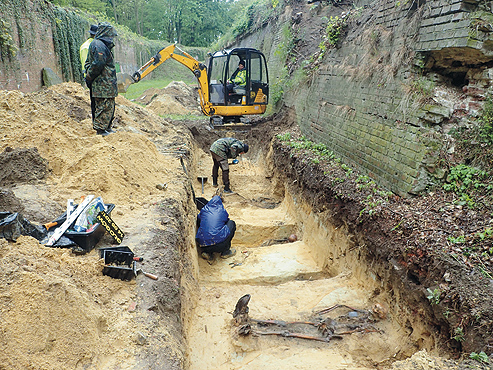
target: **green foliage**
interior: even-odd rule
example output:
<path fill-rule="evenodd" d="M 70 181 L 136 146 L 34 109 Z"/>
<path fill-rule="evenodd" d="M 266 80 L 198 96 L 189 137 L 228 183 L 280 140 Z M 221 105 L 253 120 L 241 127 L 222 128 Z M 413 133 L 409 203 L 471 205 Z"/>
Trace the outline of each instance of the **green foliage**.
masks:
<path fill-rule="evenodd" d="M 493 234 L 493 230 L 492 228 L 488 228 L 483 231 L 476 233 L 476 234 L 480 241 L 485 241 L 483 240 L 488 239 L 492 238 Z"/>
<path fill-rule="evenodd" d="M 437 288 L 436 287 L 433 291 L 429 288 L 427 288 L 427 294 L 428 292 L 427 298 L 430 302 L 432 304 L 438 304 L 440 301 L 441 291 Z"/>
<path fill-rule="evenodd" d="M 344 30 L 347 27 L 350 13 L 348 13 L 344 16 L 330 16 L 327 22 L 328 22 L 322 40 L 319 45 L 319 51 L 310 57 L 310 63 L 314 63 L 323 59 L 324 56 L 329 47 L 336 47 Z"/>
<path fill-rule="evenodd" d="M 84 32 L 89 27 L 88 22 L 74 12 L 57 7 L 53 7 L 53 9 L 49 14 L 53 32 L 53 40 L 56 54 L 60 64 L 64 80 L 71 81 L 82 82 L 83 79 L 82 68 L 80 61 L 79 50 L 81 44 L 84 40 Z"/>
<path fill-rule="evenodd" d="M 478 120 L 481 126 L 480 128 L 479 135 L 484 141 L 485 143 L 489 144 L 493 144 L 493 104 L 492 97 L 488 96 L 483 106 L 482 113 Z"/>
<path fill-rule="evenodd" d="M 105 13 L 109 8 L 110 3 L 100 0 L 47 0 L 55 5 L 62 7 L 69 7 L 76 8 L 93 13 Z"/>
<path fill-rule="evenodd" d="M 465 205 L 470 208 L 476 207 L 476 200 L 478 195 L 485 191 L 490 193 L 493 188 L 492 182 L 488 172 L 475 167 L 467 166 L 469 165 L 460 164 L 450 169 L 450 173 L 447 178 L 447 183 L 443 184 L 444 191 L 455 192 L 459 198 L 456 203 L 461 205 Z"/>
<path fill-rule="evenodd" d="M 282 61 L 286 61 L 288 57 L 294 46 L 293 34 L 292 33 L 291 28 L 289 24 L 285 24 L 281 30 L 281 41 L 278 46 L 274 53 Z"/>
<path fill-rule="evenodd" d="M 462 327 L 456 327 L 454 330 L 454 336 L 451 338 L 459 342 L 463 342 L 465 339 L 464 332 Z"/>
<path fill-rule="evenodd" d="M 473 352 L 470 354 L 470 358 L 479 362 L 485 363 L 489 363 L 489 358 L 487 354 L 483 351 L 482 350 L 479 354 L 475 352 Z"/>
<path fill-rule="evenodd" d="M 9 25 L 2 19 L 0 19 L 0 57 L 2 62 L 10 61 L 16 55 L 17 49 L 14 43 L 11 33 L 11 29 Z"/>
<path fill-rule="evenodd" d="M 284 92 L 285 83 L 288 78 L 288 72 L 287 67 L 284 66 L 280 73 L 280 74 L 276 81 L 270 84 L 269 95 L 269 107 L 277 108 L 282 99 Z"/>
<path fill-rule="evenodd" d="M 443 186 L 444 190 L 448 191 L 452 191 L 458 194 L 462 202 L 472 208 L 475 204 L 471 194 L 483 188 L 490 190 L 492 186 L 488 185 L 483 182 L 488 176 L 487 172 L 474 167 L 472 167 L 462 164 L 460 164 L 450 169 L 450 173 L 447 178 L 447 182 Z"/>
<path fill-rule="evenodd" d="M 277 134 L 276 136 L 279 141 L 284 142 L 282 141 L 287 141 L 291 140 L 291 133 L 287 132 L 288 133 L 281 134 Z"/>
<path fill-rule="evenodd" d="M 286 141 L 288 146 L 292 147 L 296 150 L 307 150 L 314 154 L 320 160 L 332 160 L 335 158 L 334 153 L 327 148 L 325 144 L 320 143 L 316 143 L 303 136 L 300 138 L 293 139 L 290 133 L 286 133 L 281 135 L 277 135 L 277 138 L 281 141 Z"/>
<path fill-rule="evenodd" d="M 232 26 L 227 29 L 217 43 L 215 49 L 219 49 L 232 43 L 235 39 L 244 34 L 252 31 L 262 26 L 271 19 L 275 18 L 283 12 L 284 8 L 283 5 L 285 0 L 239 0 L 233 2 L 230 11 L 232 18 Z"/>
<path fill-rule="evenodd" d="M 130 85 L 127 90 L 124 94 L 120 94 L 129 100 L 133 100 L 138 98 L 147 90 L 153 88 L 161 89 L 167 86 L 173 79 L 148 79 L 146 78 L 137 83 Z"/>
<path fill-rule="evenodd" d="M 136 34 L 151 39 L 178 43 L 189 46 L 208 46 L 226 32 L 233 22 L 234 16 L 232 3 L 226 0 L 117 0 L 48 0 L 59 6 L 76 8 L 93 14 L 97 14 L 99 19 L 108 18 L 109 22 L 120 26 L 124 26 Z"/>
<path fill-rule="evenodd" d="M 414 94 L 418 95 L 421 100 L 424 100 L 432 96 L 434 92 L 435 86 L 435 85 L 434 81 L 430 80 L 423 76 L 419 76 L 418 78 L 413 80 L 410 86 L 410 91 Z"/>
<path fill-rule="evenodd" d="M 368 176 L 364 175 L 359 175 L 355 181 L 358 185 L 357 186 L 359 190 L 367 188 L 375 185 L 374 181 L 371 180 Z"/>
<path fill-rule="evenodd" d="M 465 241 L 465 236 L 462 235 L 457 237 L 450 236 L 446 239 L 450 242 L 454 244 L 458 244 L 466 242 Z"/>
<path fill-rule="evenodd" d="M 343 17 L 335 16 L 336 17 L 330 16 L 330 18 L 326 30 L 325 40 L 329 45 L 336 46 L 344 29 L 347 27 L 347 18 Z"/>

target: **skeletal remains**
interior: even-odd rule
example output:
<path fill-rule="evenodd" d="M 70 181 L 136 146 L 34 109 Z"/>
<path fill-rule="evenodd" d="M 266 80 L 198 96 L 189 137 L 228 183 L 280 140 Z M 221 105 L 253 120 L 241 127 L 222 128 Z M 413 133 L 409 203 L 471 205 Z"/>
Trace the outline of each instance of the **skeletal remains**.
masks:
<path fill-rule="evenodd" d="M 248 314 L 249 310 L 248 304 L 251 298 L 251 294 L 247 294 L 239 299 L 232 314 L 238 334 L 245 336 L 250 335 L 276 335 L 284 337 L 288 337 L 306 339 L 318 341 L 328 342 L 332 339 L 343 339 L 343 335 L 359 332 L 365 333 L 372 332 L 382 332 L 373 326 L 373 323 L 386 318 L 386 311 L 382 305 L 376 304 L 369 310 L 356 309 L 346 305 L 338 304 L 314 313 L 312 320 L 304 321 L 262 320 L 250 318 Z M 343 308 L 349 311 L 342 315 L 338 316 L 334 319 L 322 316 L 339 308 Z M 312 334 L 313 328 L 316 328 L 316 335 Z M 253 324 L 256 324 L 256 329 L 251 328 Z M 264 330 L 268 327 L 270 330 Z"/>

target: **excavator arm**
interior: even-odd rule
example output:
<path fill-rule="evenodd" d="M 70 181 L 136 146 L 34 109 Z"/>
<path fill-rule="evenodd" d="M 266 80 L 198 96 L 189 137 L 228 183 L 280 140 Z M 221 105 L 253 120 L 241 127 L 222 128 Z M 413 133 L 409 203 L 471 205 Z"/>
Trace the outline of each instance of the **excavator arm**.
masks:
<path fill-rule="evenodd" d="M 207 69 L 204 64 L 199 62 L 189 54 L 180 49 L 174 44 L 162 49 L 136 72 L 131 77 L 134 82 L 138 82 L 143 78 L 153 71 L 168 59 L 173 59 L 190 69 L 197 79 L 199 86 L 199 95 L 201 108 L 203 113 L 208 116 L 214 114 L 214 109 L 209 100 L 209 88 L 207 74 Z M 176 47 L 184 55 L 175 54 L 174 51 Z"/>

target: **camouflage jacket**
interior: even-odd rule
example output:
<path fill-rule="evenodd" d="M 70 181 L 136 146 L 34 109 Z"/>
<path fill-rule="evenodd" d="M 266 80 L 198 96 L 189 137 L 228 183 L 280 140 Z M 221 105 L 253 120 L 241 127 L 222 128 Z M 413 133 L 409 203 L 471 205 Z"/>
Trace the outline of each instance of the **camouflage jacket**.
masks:
<path fill-rule="evenodd" d="M 113 39 L 116 35 L 114 28 L 107 22 L 101 22 L 98 27 L 98 31 L 90 45 L 87 59 L 85 63 L 86 77 L 86 84 L 91 87 L 92 93 L 92 97 L 103 98 L 115 98 L 118 94 L 118 89 L 117 84 L 116 71 L 113 54 L 111 50 L 114 46 Z"/>
<path fill-rule="evenodd" d="M 240 141 L 230 137 L 226 137 L 228 138 L 223 138 L 219 139 L 212 144 L 210 148 L 210 151 L 225 159 L 232 158 L 236 158 L 239 153 L 243 152 L 244 148 L 244 144 Z"/>

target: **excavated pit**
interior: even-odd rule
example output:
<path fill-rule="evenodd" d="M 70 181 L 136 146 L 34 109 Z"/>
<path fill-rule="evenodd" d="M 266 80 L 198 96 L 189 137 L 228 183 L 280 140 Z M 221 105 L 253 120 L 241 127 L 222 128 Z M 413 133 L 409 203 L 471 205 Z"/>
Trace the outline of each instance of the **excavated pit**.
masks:
<path fill-rule="evenodd" d="M 392 307 L 403 293 L 387 279 L 377 265 L 370 266 L 362 245 L 358 245 L 357 238 L 349 233 L 344 225 L 335 226 L 327 222 L 327 218 L 313 210 L 301 193 L 278 173 L 283 169 L 273 167 L 267 153 L 257 151 L 244 156 L 236 166 L 231 166 L 230 177 L 235 194 L 223 196 L 223 203 L 230 216 L 238 226 L 232 245 L 237 251 L 236 256 L 225 260 L 218 257 L 211 263 L 200 258 L 194 246 L 191 256 L 195 270 L 190 272 L 197 279 L 198 287 L 193 295 L 191 307 L 186 308 L 184 327 L 188 348 L 186 368 L 190 370 L 217 369 L 343 369 L 364 369 L 387 368 L 394 362 L 411 356 L 420 349 L 431 350 L 434 346 L 434 338 L 419 320 L 402 316 L 403 309 Z M 248 335 L 238 335 L 239 328 L 232 316 L 237 301 L 246 294 L 252 295 L 248 305 L 251 331 Z M 211 161 L 206 151 L 196 150 L 194 180 L 198 176 L 209 176 Z M 327 337 L 313 324 L 285 324 L 293 322 L 317 323 L 332 318 L 336 333 L 344 333 L 326 342 L 317 339 Z M 217 192 L 209 180 L 201 193 L 201 184 L 195 181 L 196 195 L 209 199 Z M 282 320 L 281 325 L 260 325 L 255 320 Z M 289 243 L 287 239 L 292 234 L 297 234 L 297 241 Z"/>

